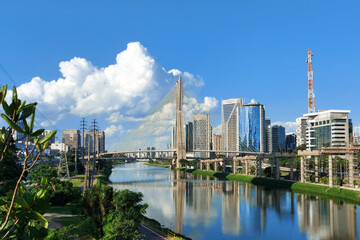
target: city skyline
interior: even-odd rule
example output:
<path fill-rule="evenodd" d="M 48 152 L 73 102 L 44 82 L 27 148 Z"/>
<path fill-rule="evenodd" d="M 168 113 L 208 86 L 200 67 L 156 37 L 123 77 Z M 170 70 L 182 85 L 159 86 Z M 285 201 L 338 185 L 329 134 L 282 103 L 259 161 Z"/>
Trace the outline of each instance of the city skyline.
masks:
<path fill-rule="evenodd" d="M 79 129 L 80 117 L 99 120 L 100 130 L 106 130 L 107 136 L 119 136 L 136 125 L 137 121 L 147 115 L 148 111 L 173 87 L 179 74 L 183 75 L 184 81 L 196 94 L 197 104 L 213 113 L 218 112 L 217 124 L 221 123 L 221 100 L 233 98 L 245 98 L 246 103 L 253 99 L 266 106 L 266 116 L 271 118 L 273 124 L 285 124 L 287 131 L 295 131 L 295 119 L 307 113 L 307 47 L 313 51 L 314 88 L 316 99 L 316 109 L 342 109 L 351 110 L 350 117 L 353 121 L 355 134 L 359 132 L 360 114 L 357 107 L 360 70 L 355 65 L 360 60 L 359 35 L 353 31 L 360 21 L 356 10 L 359 3 L 355 1 L 345 6 L 330 2 L 325 6 L 319 3 L 289 3 L 281 1 L 274 3 L 244 3 L 218 4 L 211 2 L 207 4 L 184 2 L 180 4 L 161 2 L 154 4 L 145 3 L 136 6 L 129 2 L 119 3 L 112 2 L 107 5 L 96 3 L 60 3 L 56 6 L 38 3 L 19 2 L 3 3 L 1 19 L 0 60 L 0 82 L 18 86 L 20 96 L 30 101 L 38 101 L 41 114 L 36 115 L 45 128 Z M 48 124 L 42 115 L 47 115 L 52 122 Z M 148 104 L 138 105 L 144 98 Z"/>

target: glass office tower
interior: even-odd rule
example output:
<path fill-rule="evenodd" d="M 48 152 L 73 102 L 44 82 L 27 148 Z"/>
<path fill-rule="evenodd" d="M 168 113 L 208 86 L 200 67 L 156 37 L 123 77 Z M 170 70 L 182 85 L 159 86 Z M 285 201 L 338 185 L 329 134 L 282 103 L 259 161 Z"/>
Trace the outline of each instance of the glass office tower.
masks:
<path fill-rule="evenodd" d="M 239 151 L 258 152 L 266 152 L 266 142 L 265 119 L 265 110 L 263 105 L 258 103 L 252 103 L 248 104 L 244 104 L 239 110 Z"/>

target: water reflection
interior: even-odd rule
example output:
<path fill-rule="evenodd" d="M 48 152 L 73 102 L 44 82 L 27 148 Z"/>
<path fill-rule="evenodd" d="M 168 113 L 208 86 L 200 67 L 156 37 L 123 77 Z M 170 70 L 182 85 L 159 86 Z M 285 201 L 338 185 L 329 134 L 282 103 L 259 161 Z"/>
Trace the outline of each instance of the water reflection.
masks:
<path fill-rule="evenodd" d="M 144 195 L 144 201 L 149 203 L 148 216 L 157 220 L 166 227 L 195 239 L 236 239 L 240 238 L 249 239 L 289 238 L 294 239 L 356 239 L 357 235 L 356 214 L 358 209 L 353 205 L 293 193 L 282 189 L 274 189 L 243 183 L 213 180 L 208 177 L 198 176 L 178 171 L 174 172 L 166 169 L 161 169 L 139 164 L 133 166 L 129 164 L 125 166 L 121 166 L 115 170 L 110 179 L 118 184 L 114 184 L 114 188 L 129 188 L 136 191 L 141 191 Z"/>

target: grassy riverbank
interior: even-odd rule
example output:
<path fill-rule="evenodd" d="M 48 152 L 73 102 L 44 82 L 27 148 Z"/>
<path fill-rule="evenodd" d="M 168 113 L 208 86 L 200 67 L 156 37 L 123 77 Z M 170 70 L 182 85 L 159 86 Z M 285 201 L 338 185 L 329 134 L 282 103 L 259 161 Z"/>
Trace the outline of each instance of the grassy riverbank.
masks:
<path fill-rule="evenodd" d="M 315 196 L 321 196 L 326 197 L 333 198 L 355 204 L 360 205 L 360 191 L 341 188 L 339 187 L 329 187 L 324 185 L 316 184 L 295 182 L 283 180 L 279 180 L 267 178 L 262 178 L 242 175 L 232 174 L 227 174 L 219 172 L 179 168 L 175 170 L 185 171 L 191 173 L 199 175 L 213 177 L 222 180 L 230 180 L 235 181 L 246 182 L 251 183 L 255 185 L 260 185 L 269 187 L 282 188 L 290 189 L 295 192 L 307 194 Z"/>
<path fill-rule="evenodd" d="M 147 163 L 149 162 L 145 163 L 146 165 L 158 167 L 168 168 L 171 166 L 169 165 L 164 164 L 152 163 Z"/>

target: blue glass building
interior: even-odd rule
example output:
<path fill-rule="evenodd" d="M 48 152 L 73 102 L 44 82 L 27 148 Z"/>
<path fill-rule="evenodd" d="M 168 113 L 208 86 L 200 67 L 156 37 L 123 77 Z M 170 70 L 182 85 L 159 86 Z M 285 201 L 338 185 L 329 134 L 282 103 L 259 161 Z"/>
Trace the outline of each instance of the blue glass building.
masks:
<path fill-rule="evenodd" d="M 252 103 L 246 104 L 239 108 L 239 151 L 260 152 L 266 152 L 266 142 L 265 119 L 265 111 L 264 106 L 258 103 Z"/>

